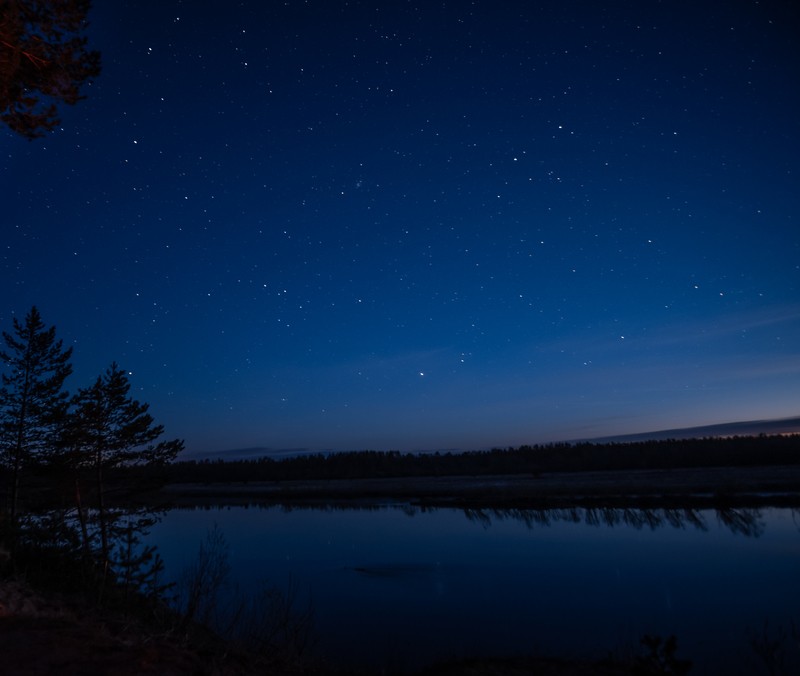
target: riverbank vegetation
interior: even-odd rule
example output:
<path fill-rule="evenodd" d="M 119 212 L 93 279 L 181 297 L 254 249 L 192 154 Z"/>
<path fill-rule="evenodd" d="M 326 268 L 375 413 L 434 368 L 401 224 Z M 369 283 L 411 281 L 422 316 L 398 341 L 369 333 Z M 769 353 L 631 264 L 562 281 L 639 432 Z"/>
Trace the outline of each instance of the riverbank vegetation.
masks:
<path fill-rule="evenodd" d="M 726 467 L 785 466 L 800 465 L 800 434 L 785 435 L 736 436 L 723 438 L 677 439 L 611 443 L 555 443 L 456 453 L 409 453 L 373 451 L 322 453 L 275 459 L 269 457 L 241 460 L 186 460 L 173 462 L 166 470 L 165 479 L 172 483 L 214 483 L 252 481 L 268 481 L 462 476 L 511 475 L 535 476 L 555 472 L 582 472 Z"/>
<path fill-rule="evenodd" d="M 139 467 L 148 472 L 173 460 L 184 446 L 181 440 L 161 441 L 163 426 L 156 424 L 146 405 L 129 396 L 130 386 L 127 373 L 114 363 L 91 384 L 70 395 L 65 388 L 65 381 L 72 374 L 71 350 L 56 338 L 55 327 L 46 327 L 37 309 L 33 307 L 22 321 L 14 319 L 12 333 L 3 332 L 5 347 L 0 356 L 5 369 L 0 390 L 0 452 L 4 492 L 0 537 L 10 551 L 11 566 L 18 572 L 22 562 L 45 571 L 52 565 L 44 562 L 52 555 L 61 561 L 54 569 L 71 570 L 66 561 L 79 562 L 80 576 L 101 597 L 110 586 L 122 585 L 126 593 L 157 593 L 157 575 L 162 566 L 156 552 L 143 542 L 156 517 L 154 510 L 145 506 L 124 506 L 119 500 L 109 501 L 115 491 L 132 492 L 142 480 L 143 474 L 120 476 L 116 469 Z"/>
<path fill-rule="evenodd" d="M 0 360 L 4 369 L 0 391 L 0 638 L 5 673 L 122 674 L 166 673 L 233 674 L 276 673 L 277 651 L 265 652 L 279 642 L 275 633 L 289 626 L 291 605 L 278 589 L 236 608 L 236 628 L 246 624 L 251 634 L 226 636 L 223 627 L 208 627 L 221 604 L 216 598 L 219 588 L 208 584 L 208 574 L 219 575 L 201 549 L 195 566 L 186 571 L 179 586 L 163 578 L 163 560 L 148 540 L 149 530 L 162 516 L 161 508 L 138 498 L 163 484 L 163 471 L 183 448 L 182 440 L 161 441 L 164 430 L 149 413 L 147 404 L 130 397 L 129 374 L 113 362 L 94 382 L 70 395 L 64 385 L 71 372 L 72 351 L 56 338 L 55 327 L 47 327 L 34 306 L 22 321 L 14 319 L 12 333 L 4 332 Z M 254 631 L 261 642 L 251 651 Z"/>

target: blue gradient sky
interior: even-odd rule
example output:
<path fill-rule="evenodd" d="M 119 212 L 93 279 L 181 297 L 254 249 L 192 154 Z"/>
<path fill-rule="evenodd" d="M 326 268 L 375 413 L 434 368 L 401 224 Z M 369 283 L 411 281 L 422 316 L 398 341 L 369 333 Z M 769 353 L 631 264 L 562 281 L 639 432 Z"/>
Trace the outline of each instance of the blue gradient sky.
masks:
<path fill-rule="evenodd" d="M 87 35 L 104 58 L 103 73 L 53 136 L 29 143 L 2 129 L 0 159 L 2 328 L 35 304 L 76 352 L 70 389 L 88 385 L 113 359 L 132 372 L 133 387 L 159 420 L 194 453 L 241 447 L 348 449 L 471 449 L 800 414 L 800 143 L 800 22 L 793 2 L 337 2 L 232 2 L 224 4 L 163 1 L 96 3 Z"/>

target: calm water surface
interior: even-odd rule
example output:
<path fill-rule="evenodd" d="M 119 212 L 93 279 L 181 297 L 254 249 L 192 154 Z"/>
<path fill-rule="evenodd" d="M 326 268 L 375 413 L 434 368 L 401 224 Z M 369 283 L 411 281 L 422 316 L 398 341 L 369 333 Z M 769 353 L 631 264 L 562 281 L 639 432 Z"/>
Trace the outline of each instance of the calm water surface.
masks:
<path fill-rule="evenodd" d="M 643 634 L 677 635 L 680 656 L 694 660 L 693 673 L 758 673 L 759 659 L 749 644 L 754 636 L 790 630 L 792 621 L 800 628 L 800 514 L 787 509 L 675 512 L 561 510 L 550 512 L 472 512 L 443 508 L 422 510 L 408 506 L 386 505 L 367 509 L 335 509 L 234 507 L 170 511 L 152 533 L 171 576 L 177 576 L 194 558 L 209 529 L 217 525 L 228 543 L 231 568 L 241 585 L 294 583 L 303 598 L 313 601 L 318 653 L 340 662 L 397 669 L 412 668 L 450 657 L 537 654 L 595 658 L 637 650 Z"/>

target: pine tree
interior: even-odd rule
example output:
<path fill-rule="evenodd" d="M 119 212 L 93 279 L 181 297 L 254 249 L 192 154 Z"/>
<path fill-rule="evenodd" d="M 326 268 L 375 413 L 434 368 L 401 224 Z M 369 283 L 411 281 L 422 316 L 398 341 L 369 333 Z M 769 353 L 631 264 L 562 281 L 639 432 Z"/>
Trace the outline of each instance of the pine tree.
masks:
<path fill-rule="evenodd" d="M 176 584 L 163 582 L 164 563 L 155 546 L 147 544 L 142 540 L 155 520 L 146 511 L 144 515 L 128 514 L 118 528 L 119 534 L 115 561 L 118 574 L 118 582 L 123 591 L 126 608 L 130 606 L 131 600 L 137 597 L 151 601 L 157 601 L 163 598 Z"/>
<path fill-rule="evenodd" d="M 81 98 L 80 89 L 83 84 L 100 73 L 100 56 L 98 52 L 87 50 L 87 40 L 79 35 L 86 25 L 86 18 L 91 4 L 90 0 L 0 0 L 0 118 L 14 131 L 30 139 L 42 136 L 59 124 L 56 102 L 74 104 Z"/>
<path fill-rule="evenodd" d="M 0 392 L 0 443 L 2 447 L 2 462 L 10 471 L 9 501 L 8 508 L 12 528 L 16 527 L 20 493 L 20 480 L 24 471 L 33 464 L 42 461 L 57 448 L 57 438 L 67 410 L 68 394 L 63 390 L 64 380 L 73 372 L 69 361 L 73 348 L 63 349 L 62 340 L 55 340 L 55 327 L 45 328 L 38 310 L 34 305 L 22 323 L 15 318 L 13 322 L 13 334 L 2 332 L 7 351 L 0 352 L 0 359 L 11 374 L 3 374 Z"/>
<path fill-rule="evenodd" d="M 183 447 L 182 440 L 155 442 L 163 433 L 163 425 L 154 425 L 154 420 L 148 412 L 148 404 L 141 403 L 129 397 L 130 384 L 126 373 L 114 362 L 91 387 L 80 390 L 73 400 L 75 409 L 71 417 L 69 443 L 73 450 L 73 456 L 79 465 L 91 468 L 94 475 L 95 512 L 100 543 L 100 557 L 105 576 L 111 563 L 111 546 L 115 535 L 114 522 L 117 513 L 109 511 L 106 504 L 107 475 L 110 470 L 137 465 L 156 465 L 171 462 Z"/>

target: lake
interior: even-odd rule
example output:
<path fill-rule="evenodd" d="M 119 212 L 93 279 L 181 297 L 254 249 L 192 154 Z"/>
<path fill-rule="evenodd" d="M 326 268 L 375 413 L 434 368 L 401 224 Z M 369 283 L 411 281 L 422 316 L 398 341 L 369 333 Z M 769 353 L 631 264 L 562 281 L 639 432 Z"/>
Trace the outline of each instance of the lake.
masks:
<path fill-rule="evenodd" d="M 694 661 L 693 673 L 756 673 L 760 657 L 750 644 L 787 633 L 791 644 L 792 622 L 800 631 L 800 512 L 791 509 L 691 510 L 582 509 L 482 511 L 386 504 L 356 508 L 308 507 L 231 507 L 171 510 L 152 531 L 151 542 L 158 545 L 169 577 L 177 577 L 194 559 L 209 530 L 216 525 L 227 543 L 232 574 L 243 588 L 255 588 L 264 582 L 297 591 L 298 606 L 313 605 L 316 642 L 314 652 L 338 663 L 399 671 L 450 658 L 531 654 L 592 658 L 642 652 L 638 642 L 644 634 L 678 637 L 678 656 Z"/>

